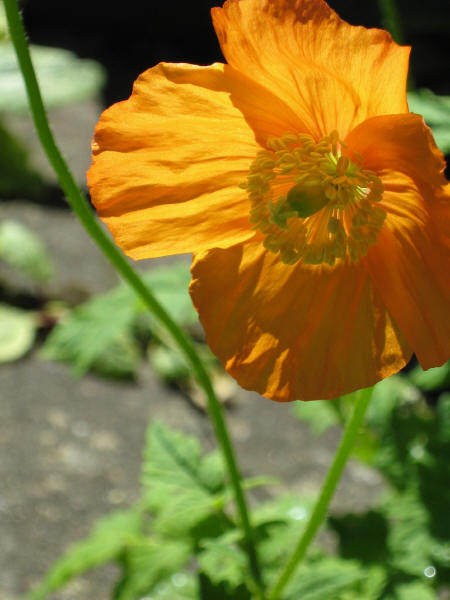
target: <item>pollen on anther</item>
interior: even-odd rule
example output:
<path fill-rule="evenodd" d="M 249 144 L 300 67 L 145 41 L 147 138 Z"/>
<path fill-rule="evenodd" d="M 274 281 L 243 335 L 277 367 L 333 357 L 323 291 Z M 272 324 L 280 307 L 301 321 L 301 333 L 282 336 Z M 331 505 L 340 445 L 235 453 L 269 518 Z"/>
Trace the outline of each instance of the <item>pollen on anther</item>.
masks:
<path fill-rule="evenodd" d="M 268 138 L 267 149 L 261 150 L 251 165 L 247 179 L 240 187 L 246 189 L 251 204 L 250 222 L 264 234 L 264 246 L 270 251 L 279 254 L 281 260 L 287 264 L 294 264 L 301 261 L 306 264 L 334 264 L 336 260 L 358 260 L 367 253 L 368 248 L 376 242 L 385 218 L 385 212 L 375 204 L 382 198 L 383 188 L 381 181 L 373 171 L 363 169 L 363 158 L 358 155 L 356 163 L 343 153 L 345 146 L 335 131 L 316 142 L 309 134 L 287 133 L 279 138 Z"/>

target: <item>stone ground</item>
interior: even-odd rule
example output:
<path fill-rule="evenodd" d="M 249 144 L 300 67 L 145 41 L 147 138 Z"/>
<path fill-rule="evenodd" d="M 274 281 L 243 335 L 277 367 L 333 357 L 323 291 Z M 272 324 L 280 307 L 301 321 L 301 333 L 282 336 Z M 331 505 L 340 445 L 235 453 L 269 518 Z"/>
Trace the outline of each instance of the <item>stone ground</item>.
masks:
<path fill-rule="evenodd" d="M 35 352 L 20 361 L 0 366 L 0 600 L 13 600 L 35 583 L 70 544 L 87 534 L 97 518 L 112 510 L 127 506 L 137 498 L 140 460 L 147 424 L 154 418 L 200 437 L 206 448 L 213 447 L 214 441 L 208 418 L 180 393 L 162 384 L 147 366 L 142 367 L 138 383 L 117 383 L 89 375 L 76 381 L 66 365 L 42 361 Z M 337 443 L 339 431 L 333 430 L 318 438 L 312 436 L 307 427 L 293 418 L 290 405 L 277 404 L 239 389 L 226 413 L 243 470 L 246 475 L 268 474 L 277 476 L 282 483 L 266 492 L 271 495 L 288 490 L 309 494 L 318 490 Z M 46 242 L 57 264 L 57 273 L 53 281 L 39 292 L 49 297 L 79 301 L 114 286 L 118 278 L 68 211 L 18 202 L 0 202 L 0 219 L 16 218 L 33 228 Z M 66 109 L 52 112 L 53 127 L 81 183 L 88 163 L 88 148 L 93 124 L 98 114 L 98 106 L 92 104 L 78 109 L 76 115 Z M 336 510 L 358 510 L 368 505 L 381 487 L 379 475 L 351 461 L 334 500 Z M 95 570 L 53 596 L 54 600 L 106 600 L 115 574 L 112 566 Z M 28 121 L 16 118 L 11 126 L 32 145 L 32 130 Z M 0 271 L 0 282 L 12 289 L 25 284 L 9 273 Z M 36 149 L 35 159 L 43 171 L 49 173 Z"/>

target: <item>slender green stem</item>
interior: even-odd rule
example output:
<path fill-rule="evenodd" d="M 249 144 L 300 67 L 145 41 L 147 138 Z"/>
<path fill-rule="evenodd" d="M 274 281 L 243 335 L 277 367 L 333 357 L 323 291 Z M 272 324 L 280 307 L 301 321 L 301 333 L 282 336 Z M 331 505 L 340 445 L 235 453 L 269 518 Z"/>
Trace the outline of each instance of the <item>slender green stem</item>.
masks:
<path fill-rule="evenodd" d="M 268 600 L 277 600 L 294 573 L 299 564 L 304 557 L 312 541 L 325 518 L 329 504 L 332 498 L 343 471 L 352 448 L 356 440 L 372 395 L 373 388 L 367 388 L 359 392 L 350 418 L 342 436 L 341 440 L 323 485 L 318 499 L 304 531 L 296 547 L 271 591 L 268 596 Z"/>
<path fill-rule="evenodd" d="M 205 392 L 207 397 L 209 413 L 213 423 L 217 439 L 223 454 L 234 493 L 249 559 L 251 571 L 261 598 L 263 597 L 261 572 L 259 566 L 253 532 L 250 524 L 249 513 L 241 484 L 241 477 L 227 428 L 222 408 L 215 394 L 208 372 L 189 339 L 172 319 L 164 308 L 156 299 L 136 272 L 106 234 L 95 218 L 83 194 L 75 182 L 71 173 L 58 148 L 51 132 L 32 63 L 18 6 L 17 0 L 4 0 L 5 11 L 10 32 L 26 87 L 32 115 L 39 138 L 49 160 L 58 177 L 61 186 L 71 207 L 87 231 L 116 269 L 134 290 L 149 309 L 168 331 L 190 364 L 197 379 Z"/>

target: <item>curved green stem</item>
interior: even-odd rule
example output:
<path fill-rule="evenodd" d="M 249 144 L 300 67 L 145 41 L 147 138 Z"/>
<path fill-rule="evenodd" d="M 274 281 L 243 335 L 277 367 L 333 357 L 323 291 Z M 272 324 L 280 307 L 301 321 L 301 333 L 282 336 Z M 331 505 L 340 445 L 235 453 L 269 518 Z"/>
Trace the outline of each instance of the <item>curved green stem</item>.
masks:
<path fill-rule="evenodd" d="M 208 372 L 189 339 L 173 320 L 164 308 L 156 299 L 95 219 L 84 195 L 78 187 L 58 148 L 51 132 L 32 63 L 18 6 L 17 0 L 4 0 L 5 11 L 9 29 L 26 87 L 32 115 L 39 138 L 49 160 L 58 177 L 61 186 L 71 207 L 89 234 L 95 241 L 108 259 L 150 310 L 169 332 L 191 366 L 199 383 L 207 396 L 209 413 L 213 423 L 217 439 L 223 454 L 234 493 L 249 558 L 250 568 L 261 597 L 262 597 L 262 582 L 253 533 L 250 523 L 249 514 L 241 483 L 241 478 L 234 452 L 227 429 L 222 408 L 215 394 Z"/>
<path fill-rule="evenodd" d="M 312 541 L 325 518 L 329 504 L 332 498 L 343 471 L 352 448 L 356 440 L 372 395 L 373 388 L 367 388 L 359 392 L 350 418 L 342 436 L 340 443 L 328 472 L 318 499 L 304 531 L 296 547 L 279 577 L 268 596 L 268 600 L 277 600 L 305 555 Z"/>

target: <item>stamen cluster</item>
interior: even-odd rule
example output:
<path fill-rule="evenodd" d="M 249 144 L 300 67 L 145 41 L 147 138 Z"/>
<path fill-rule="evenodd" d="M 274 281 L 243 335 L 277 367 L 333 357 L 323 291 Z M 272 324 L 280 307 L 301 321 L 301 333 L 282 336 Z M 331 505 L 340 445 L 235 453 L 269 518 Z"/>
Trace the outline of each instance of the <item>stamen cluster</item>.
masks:
<path fill-rule="evenodd" d="M 352 161 L 341 152 L 346 148 L 335 131 L 316 142 L 311 135 L 288 133 L 279 138 L 269 138 L 266 149 L 259 152 L 252 164 L 246 182 L 240 186 L 247 190 L 251 204 L 250 222 L 265 235 L 264 246 L 269 250 L 280 255 L 281 260 L 287 264 L 294 264 L 301 260 L 306 264 L 334 264 L 337 259 L 356 261 L 367 253 L 369 247 L 375 244 L 387 214 L 376 203 L 382 199 L 383 185 L 375 173 Z"/>

